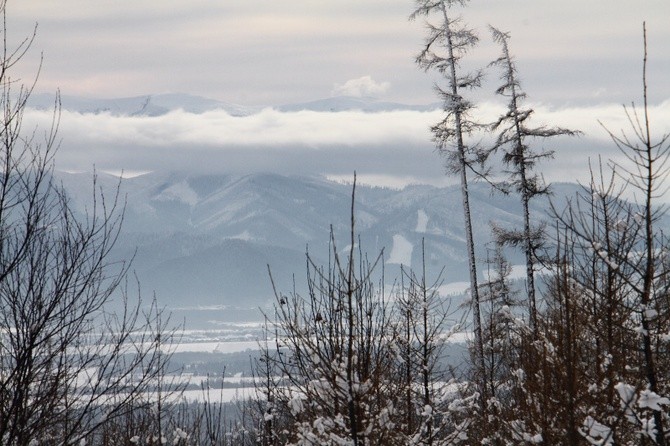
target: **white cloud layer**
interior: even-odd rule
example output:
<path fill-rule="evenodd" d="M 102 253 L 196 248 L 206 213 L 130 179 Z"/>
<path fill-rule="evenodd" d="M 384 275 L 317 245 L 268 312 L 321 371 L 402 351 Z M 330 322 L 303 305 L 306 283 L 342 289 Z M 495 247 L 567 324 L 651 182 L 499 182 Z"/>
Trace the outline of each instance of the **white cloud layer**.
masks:
<path fill-rule="evenodd" d="M 197 170 L 245 172 L 270 171 L 287 174 L 322 174 L 345 178 L 355 170 L 371 179 L 382 178 L 385 185 L 392 185 L 395 177 L 399 183 L 415 182 L 438 183 L 444 180 L 444 170 L 431 140 L 430 126 L 441 119 L 442 112 L 397 111 L 374 113 L 356 111 L 336 112 L 282 112 L 268 108 L 249 116 L 237 117 L 220 110 L 199 114 L 177 111 L 154 117 L 117 116 L 108 114 L 85 114 L 62 111 L 59 134 L 63 142 L 57 158 L 59 168 L 69 170 L 89 170 L 93 165 L 102 170 L 146 171 L 151 170 Z M 621 158 L 599 121 L 617 134 L 621 128 L 630 133 L 626 116 L 621 106 L 609 104 L 587 107 L 555 108 L 535 105 L 534 125 L 559 126 L 584 132 L 580 138 L 563 137 L 548 142 L 548 147 L 556 150 L 556 158 L 540 167 L 551 181 L 586 180 L 588 160 L 599 155 L 605 159 Z M 650 107 L 652 135 L 655 139 L 670 131 L 670 99 Z M 44 111 L 28 109 L 24 118 L 25 129 L 48 128 L 52 114 Z M 492 122 L 503 109 L 500 104 L 481 104 L 476 113 L 484 122 Z M 485 136 L 479 135 L 473 139 L 485 141 Z"/>

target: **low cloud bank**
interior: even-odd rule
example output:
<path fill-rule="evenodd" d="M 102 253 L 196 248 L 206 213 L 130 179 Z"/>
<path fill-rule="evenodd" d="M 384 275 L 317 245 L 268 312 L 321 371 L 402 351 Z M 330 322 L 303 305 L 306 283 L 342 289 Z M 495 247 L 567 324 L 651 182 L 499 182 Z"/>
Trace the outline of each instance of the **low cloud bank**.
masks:
<path fill-rule="evenodd" d="M 442 119 L 443 112 L 395 111 L 369 113 L 358 111 L 330 112 L 301 111 L 297 112 L 283 112 L 268 108 L 248 116 L 232 116 L 221 109 L 199 114 L 176 110 L 161 116 L 117 116 L 105 113 L 93 114 L 62 111 L 59 133 L 62 143 L 57 159 L 59 168 L 66 170 L 90 170 L 93 165 L 102 170 L 130 171 L 165 170 L 225 171 L 240 172 L 271 171 L 284 174 L 320 174 L 344 177 L 356 170 L 372 179 L 384 177 L 388 186 L 390 178 L 397 178 L 400 183 L 421 182 L 437 184 L 444 180 L 444 169 L 431 138 L 430 126 Z M 537 103 L 535 108 L 534 125 L 558 126 L 583 131 L 584 135 L 578 138 L 558 138 L 547 143 L 556 151 L 555 159 L 540 167 L 549 181 L 586 179 L 588 160 L 601 156 L 605 159 L 617 158 L 619 154 L 600 122 L 618 135 L 621 128 L 633 136 L 622 106 L 613 104 L 557 109 Z M 650 107 L 653 137 L 659 138 L 670 130 L 670 100 Z M 28 108 L 24 118 L 25 129 L 49 129 L 52 113 Z M 485 122 L 491 122 L 504 110 L 502 104 L 480 104 L 475 114 Z M 486 135 L 475 135 L 474 139 L 486 144 Z"/>

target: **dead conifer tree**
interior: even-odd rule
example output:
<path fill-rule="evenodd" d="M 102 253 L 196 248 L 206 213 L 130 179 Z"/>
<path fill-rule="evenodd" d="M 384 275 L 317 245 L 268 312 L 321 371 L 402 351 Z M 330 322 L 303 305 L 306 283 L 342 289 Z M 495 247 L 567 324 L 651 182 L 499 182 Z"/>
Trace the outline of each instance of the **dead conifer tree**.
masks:
<path fill-rule="evenodd" d="M 537 331 L 537 311 L 535 281 L 534 275 L 537 262 L 535 255 L 543 240 L 543 226 L 532 227 L 529 204 L 533 198 L 548 194 L 549 188 L 544 182 L 541 175 L 533 172 L 535 165 L 544 159 L 553 158 L 553 151 L 542 148 L 538 150 L 531 147 L 529 140 L 549 138 L 562 135 L 575 135 L 579 132 L 556 127 L 529 127 L 528 122 L 534 110 L 522 107 L 521 103 L 527 95 L 521 89 L 516 67 L 508 47 L 509 34 L 490 27 L 494 39 L 502 48 L 502 55 L 490 65 L 500 67 L 502 71 L 501 77 L 503 84 L 497 89 L 496 93 L 508 98 L 507 111 L 492 126 L 492 130 L 499 132 L 492 150 L 503 150 L 503 161 L 508 168 L 509 180 L 499 187 L 506 192 L 512 189 L 519 194 L 523 209 L 523 230 L 509 230 L 498 227 L 494 228 L 495 235 L 500 242 L 506 245 L 519 246 L 524 252 L 526 264 L 526 284 L 531 328 Z"/>
<path fill-rule="evenodd" d="M 468 260 L 475 343 L 475 366 L 482 401 L 486 401 L 485 369 L 480 302 L 470 206 L 468 173 L 482 174 L 477 170 L 483 163 L 483 153 L 476 148 L 468 145 L 465 138 L 481 126 L 471 119 L 469 112 L 475 106 L 463 96 L 462 91 L 479 87 L 482 75 L 480 71 L 462 74 L 459 65 L 460 59 L 479 42 L 475 32 L 461 24 L 459 17 L 452 17 L 450 9 L 454 6 L 466 4 L 465 0 L 417 0 L 415 11 L 411 14 L 410 19 L 434 14 L 440 17 L 439 25 L 427 24 L 428 34 L 424 48 L 416 58 L 417 65 L 426 70 L 435 70 L 445 77 L 446 87 L 435 86 L 443 102 L 444 119 L 431 128 L 438 150 L 445 158 L 448 171 L 460 175 L 466 244 Z"/>

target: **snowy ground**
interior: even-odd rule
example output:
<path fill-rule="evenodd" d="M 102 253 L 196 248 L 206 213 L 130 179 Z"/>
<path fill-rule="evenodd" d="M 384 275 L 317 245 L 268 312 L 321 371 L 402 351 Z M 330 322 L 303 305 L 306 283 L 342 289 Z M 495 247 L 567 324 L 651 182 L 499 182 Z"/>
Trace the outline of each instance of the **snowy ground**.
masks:
<path fill-rule="evenodd" d="M 224 341 L 220 342 L 192 342 L 180 344 L 174 347 L 174 353 L 221 353 L 225 354 L 230 353 L 236 353 L 257 351 L 260 349 L 258 341 Z M 458 332 L 449 335 L 448 341 L 452 343 L 462 343 L 468 340 L 468 332 Z"/>
<path fill-rule="evenodd" d="M 258 341 L 254 340 L 252 341 L 220 341 L 198 342 L 184 342 L 177 345 L 173 348 L 175 353 L 191 352 L 200 353 L 236 353 L 248 351 L 254 351 L 259 350 L 259 345 Z"/>

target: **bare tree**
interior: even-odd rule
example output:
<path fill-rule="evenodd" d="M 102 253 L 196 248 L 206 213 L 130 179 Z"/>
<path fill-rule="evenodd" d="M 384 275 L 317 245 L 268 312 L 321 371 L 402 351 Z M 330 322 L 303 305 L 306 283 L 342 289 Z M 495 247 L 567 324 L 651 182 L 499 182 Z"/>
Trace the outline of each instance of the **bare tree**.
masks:
<path fill-rule="evenodd" d="M 370 263 L 358 246 L 354 231 L 354 197 L 352 193 L 351 237 L 346 251 L 346 257 L 342 258 L 331 233 L 331 257 L 327 267 L 315 265 L 308 255 L 308 294 L 303 297 L 294 292 L 290 294 L 276 293 L 276 335 L 278 339 L 277 354 L 265 355 L 264 360 L 272 363 L 286 382 L 274 390 L 270 416 L 276 424 L 274 417 L 282 415 L 292 420 L 285 443 L 305 445 L 328 444 L 372 445 L 393 444 L 406 444 L 396 410 L 397 402 L 402 396 L 402 381 L 396 379 L 394 328 L 388 297 L 384 295 L 383 277 L 375 284 L 374 272 L 381 255 Z"/>
<path fill-rule="evenodd" d="M 598 243 L 596 251 L 623 283 L 622 287 L 631 293 L 626 302 L 632 313 L 629 319 L 636 329 L 630 336 L 639 338 L 640 361 L 639 366 L 641 382 L 632 377 L 617 384 L 617 390 L 626 409 L 621 416 L 637 424 L 644 436 L 651 438 L 655 444 L 666 445 L 667 417 L 660 405 L 670 403 L 661 393 L 668 391 L 668 383 L 658 364 L 664 360 L 665 343 L 664 337 L 670 322 L 668 311 L 668 285 L 667 240 L 657 226 L 666 213 L 666 207 L 658 204 L 657 199 L 667 190 L 664 184 L 669 172 L 668 165 L 670 158 L 670 134 L 665 134 L 655 141 L 652 137 L 648 103 L 647 82 L 647 37 L 645 24 L 643 24 L 644 50 L 642 69 L 643 105 L 640 110 L 633 104 L 631 108 L 623 107 L 634 135 L 630 138 L 623 130 L 619 135 L 606 129 L 614 143 L 627 160 L 627 164 L 614 164 L 617 175 L 624 180 L 626 187 L 634 189 L 642 197 L 630 207 L 629 217 L 619 223 L 631 241 L 628 249 L 623 251 L 605 246 L 598 240 L 590 239 L 591 243 Z M 637 403 L 651 411 L 652 421 L 631 408 Z M 660 402 L 646 407 L 639 401 L 650 396 Z M 586 234 L 587 241 L 590 234 Z"/>
<path fill-rule="evenodd" d="M 122 202 L 115 196 L 109 199 L 99 194 L 93 181 L 93 201 L 85 216 L 76 215 L 66 194 L 53 178 L 53 161 L 56 151 L 60 104 L 56 100 L 51 128 L 43 133 L 22 126 L 27 102 L 34 85 L 20 86 L 9 74 L 30 47 L 34 34 L 12 51 L 5 43 L 0 61 L 0 205 L 0 443 L 8 445 L 25 445 L 37 440 L 74 444 L 95 432 L 105 421 L 121 415 L 136 403 L 158 371 L 156 367 L 160 342 L 153 334 L 164 332 L 156 305 L 147 310 L 129 300 L 125 278 L 129 264 L 111 261 L 111 251 L 118 237 L 123 217 Z M 106 306 L 113 299 L 122 299 L 121 313 L 108 313 Z M 3 0 L 0 5 L 3 22 L 2 34 L 6 43 L 6 4 Z"/>
<path fill-rule="evenodd" d="M 666 395 L 670 389 L 666 373 L 668 346 L 666 334 L 670 329 L 670 309 L 668 305 L 668 240 L 657 226 L 665 214 L 665 207 L 657 204 L 657 198 L 666 191 L 663 183 L 668 174 L 667 165 L 670 153 L 670 135 L 664 135 L 656 141 L 652 139 L 649 121 L 646 76 L 647 52 L 646 29 L 643 25 L 644 42 L 643 79 L 643 109 L 623 107 L 634 135 L 630 138 L 623 130 L 620 134 L 607 131 L 628 163 L 611 163 L 612 171 L 607 180 L 601 163 L 599 175 L 592 175 L 591 184 L 558 217 L 570 234 L 572 242 L 570 268 L 563 273 L 565 286 L 573 287 L 572 296 L 556 306 L 557 313 L 565 318 L 571 305 L 571 315 L 585 319 L 581 327 L 559 320 L 553 331 L 571 339 L 558 350 L 570 355 L 560 359 L 567 365 L 567 375 L 579 376 L 573 382 L 589 382 L 588 390 L 574 387 L 575 392 L 567 392 L 583 400 L 573 406 L 584 422 L 579 432 L 593 444 L 667 444 L 667 408 L 670 402 Z M 631 192 L 639 198 L 627 203 L 622 197 Z M 577 420 L 569 418 L 568 424 L 575 432 Z M 577 332 L 588 333 L 587 339 L 575 337 Z"/>
<path fill-rule="evenodd" d="M 280 325 L 273 323 L 266 315 L 264 329 L 264 336 L 260 344 L 260 356 L 254 362 L 254 372 L 256 396 L 253 407 L 257 420 L 257 430 L 258 442 L 263 446 L 272 446 L 286 443 L 288 435 L 282 431 L 288 431 L 294 420 L 289 411 L 283 410 L 281 398 L 282 394 L 281 387 L 286 384 L 278 365 L 282 364 L 281 355 L 287 354 L 280 345 L 281 341 L 279 334 Z M 287 301 L 280 298 L 280 305 L 286 305 Z M 278 314 L 276 310 L 273 321 L 279 320 Z"/>
<path fill-rule="evenodd" d="M 437 291 L 441 282 L 441 275 L 429 283 L 426 275 L 425 244 L 422 240 L 422 257 L 421 274 L 402 268 L 402 277 L 395 304 L 397 315 L 393 323 L 397 326 L 395 337 L 397 348 L 399 375 L 403 377 L 404 398 L 399 401 L 399 409 L 404 416 L 403 426 L 410 444 L 432 445 L 441 444 L 455 431 L 453 420 L 448 405 L 453 401 L 445 396 L 445 382 L 447 382 L 447 371 L 443 363 L 445 354 L 444 347 L 452 331 L 458 330 L 462 325 L 456 323 L 448 330 L 449 307 Z"/>
<path fill-rule="evenodd" d="M 657 141 L 652 140 L 649 117 L 646 70 L 647 66 L 647 48 L 646 27 L 643 23 L 644 51 L 642 79 L 643 83 L 643 109 L 639 113 L 633 104 L 632 110 L 624 109 L 636 139 L 632 141 L 624 132 L 620 136 L 608 131 L 615 144 L 634 166 L 630 169 L 623 168 L 627 175 L 628 184 L 643 194 L 643 200 L 638 206 L 643 228 L 640 235 L 643 254 L 636 260 L 628 259 L 617 259 L 623 262 L 633 262 L 634 275 L 628 278 L 630 284 L 639 296 L 639 313 L 645 373 L 649 390 L 655 394 L 659 392 L 658 375 L 654 350 L 654 341 L 653 320 L 660 316 L 657 311 L 658 294 L 663 288 L 659 286 L 659 280 L 664 279 L 666 272 L 659 264 L 661 257 L 657 255 L 657 249 L 663 245 L 654 226 L 665 213 L 665 207 L 654 207 L 656 199 L 666 190 L 663 184 L 668 175 L 668 162 L 670 153 L 669 134 L 664 135 Z M 661 410 L 653 410 L 656 444 L 666 445 L 664 422 Z"/>

